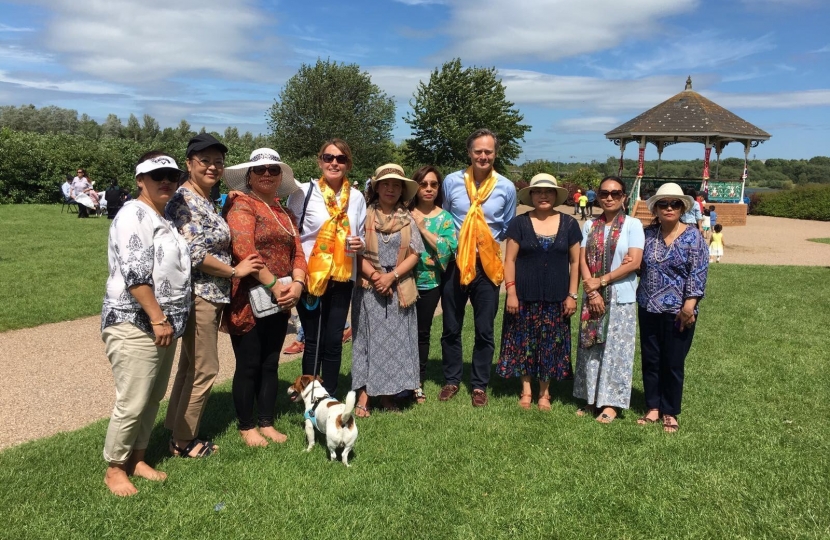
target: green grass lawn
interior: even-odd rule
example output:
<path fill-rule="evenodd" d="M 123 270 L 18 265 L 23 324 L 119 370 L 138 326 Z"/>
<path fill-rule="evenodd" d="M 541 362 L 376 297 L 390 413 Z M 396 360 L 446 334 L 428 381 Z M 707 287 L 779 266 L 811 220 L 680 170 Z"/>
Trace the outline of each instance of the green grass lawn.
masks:
<path fill-rule="evenodd" d="M 830 271 L 822 268 L 721 265 L 713 267 L 692 350 L 687 360 L 685 393 L 679 433 L 666 436 L 658 426 L 639 427 L 634 423 L 644 406 L 639 367 L 635 371 L 632 410 L 609 426 L 575 416 L 570 383 L 553 384 L 553 409 L 548 413 L 518 409 L 518 381 L 493 378 L 490 406 L 473 410 L 467 387 L 449 404 L 435 399 L 441 382 L 439 333 L 440 319 L 436 319 L 426 403 L 398 414 L 380 413 L 359 421 L 360 434 L 350 469 L 328 461 L 321 445 L 305 454 L 301 409 L 280 395 L 277 428 L 290 435 L 286 445 L 253 450 L 243 446 L 236 432 L 229 384 L 215 389 L 201 432 L 221 445 L 220 453 L 204 461 L 168 458 L 161 411 L 148 456 L 170 477 L 163 485 L 137 480 L 140 493 L 129 500 L 112 497 L 101 482 L 105 465 L 100 454 L 107 421 L 0 452 L 0 538 L 404 538 L 408 539 L 537 538 L 824 538 L 830 537 L 830 444 L 826 329 L 830 326 Z M 280 367 L 282 391 L 301 369 L 298 361 Z M 465 333 L 469 356 L 472 320 L 468 317 Z M 341 387 L 348 386 L 348 361 L 344 361 Z"/>
<path fill-rule="evenodd" d="M 813 242 L 826 244 L 830 244 L 830 238 L 811 238 L 813 239 L 808 239 L 808 240 Z"/>
<path fill-rule="evenodd" d="M 0 222 L 2 229 L 0 236 L 0 331 L 36 326 L 40 324 L 70 320 L 100 313 L 107 273 L 107 237 L 110 221 L 104 217 L 99 218 L 79 219 L 73 214 L 61 213 L 61 205 L 0 205 Z"/>

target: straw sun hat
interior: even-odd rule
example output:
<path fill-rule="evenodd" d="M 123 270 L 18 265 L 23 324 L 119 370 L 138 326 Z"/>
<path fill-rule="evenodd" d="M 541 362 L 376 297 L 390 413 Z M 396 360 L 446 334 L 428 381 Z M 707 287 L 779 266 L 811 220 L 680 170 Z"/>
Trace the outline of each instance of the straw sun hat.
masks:
<path fill-rule="evenodd" d="M 660 186 L 655 194 L 647 200 L 647 207 L 652 214 L 655 214 L 655 206 L 658 201 L 665 199 L 682 201 L 684 206 L 683 213 L 688 212 L 691 207 L 695 203 L 691 196 L 685 195 L 681 187 L 675 183 L 666 183 Z"/>
<path fill-rule="evenodd" d="M 539 173 L 532 178 L 528 187 L 518 190 L 518 201 L 525 205 L 532 206 L 531 193 L 532 189 L 547 188 L 554 189 L 556 193 L 556 198 L 553 205 L 555 207 L 564 203 L 568 196 L 568 190 L 559 186 L 554 176 L 546 173 Z"/>
<path fill-rule="evenodd" d="M 412 199 L 417 193 L 419 186 L 416 182 L 410 179 L 405 176 L 403 168 L 396 164 L 390 163 L 381 166 L 376 169 L 375 174 L 371 180 L 371 185 L 374 191 L 377 192 L 377 183 L 383 180 L 394 179 L 401 181 L 404 202 Z"/>
<path fill-rule="evenodd" d="M 249 168 L 257 166 L 270 165 L 279 165 L 281 169 L 281 181 L 275 197 L 282 199 L 300 188 L 295 179 L 293 171 L 290 166 L 281 161 L 279 154 L 275 151 L 269 148 L 261 148 L 255 150 L 251 153 L 249 161 L 240 164 L 225 168 L 223 178 L 230 189 L 249 193 L 250 189 L 247 185 L 247 173 Z"/>

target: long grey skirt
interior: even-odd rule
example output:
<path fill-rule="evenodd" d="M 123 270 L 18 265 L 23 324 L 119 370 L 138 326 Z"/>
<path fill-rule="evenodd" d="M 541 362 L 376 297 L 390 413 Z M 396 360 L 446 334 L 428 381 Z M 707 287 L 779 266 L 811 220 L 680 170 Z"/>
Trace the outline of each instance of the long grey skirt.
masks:
<path fill-rule="evenodd" d="M 584 400 L 590 405 L 628 409 L 630 402 L 635 344 L 637 303 L 618 304 L 612 299 L 609 310 L 609 322 L 607 338 L 605 344 L 597 344 L 587 349 L 580 347 L 578 351 L 574 379 L 574 397 Z"/>

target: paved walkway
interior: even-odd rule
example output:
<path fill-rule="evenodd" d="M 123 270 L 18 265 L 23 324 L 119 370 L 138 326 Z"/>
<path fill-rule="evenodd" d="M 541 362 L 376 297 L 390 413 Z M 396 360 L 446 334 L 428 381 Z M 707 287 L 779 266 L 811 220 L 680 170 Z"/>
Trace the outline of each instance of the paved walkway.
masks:
<path fill-rule="evenodd" d="M 100 336 L 100 318 L 96 316 L 77 320 L 0 333 L 0 371 L 3 375 L 3 386 L 0 395 L 0 449 L 64 431 L 76 429 L 110 414 L 114 397 L 112 376 Z M 807 238 L 830 238 L 830 223 L 787 219 L 749 216 L 747 227 L 732 227 L 724 230 L 725 254 L 722 264 L 804 265 L 830 267 L 830 245 L 808 242 Z M 232 376 L 234 360 L 228 336 L 220 333 L 219 348 L 221 369 L 218 380 L 223 381 Z M 293 341 L 293 334 L 286 337 L 286 343 Z"/>

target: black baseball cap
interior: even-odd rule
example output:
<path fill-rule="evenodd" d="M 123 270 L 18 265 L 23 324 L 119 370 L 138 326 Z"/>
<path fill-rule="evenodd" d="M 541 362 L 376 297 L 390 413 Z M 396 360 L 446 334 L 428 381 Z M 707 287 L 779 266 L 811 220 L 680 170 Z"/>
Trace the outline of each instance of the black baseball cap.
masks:
<path fill-rule="evenodd" d="M 189 158 L 193 153 L 201 151 L 211 147 L 215 146 L 224 154 L 228 153 L 228 148 L 213 136 L 208 133 L 200 133 L 189 140 L 186 152 L 186 157 Z"/>

